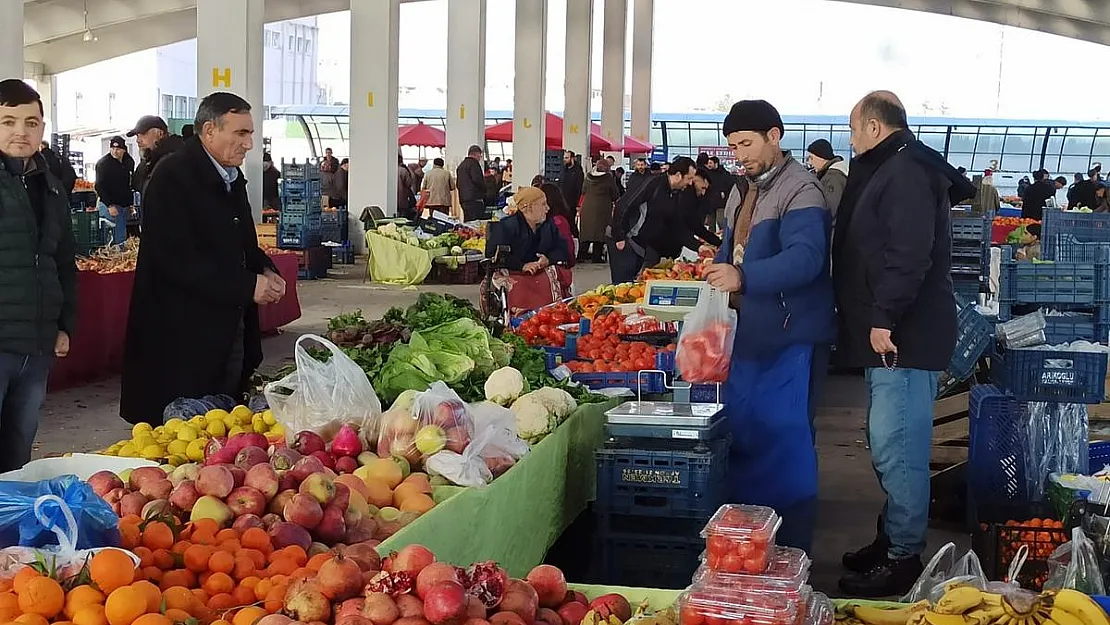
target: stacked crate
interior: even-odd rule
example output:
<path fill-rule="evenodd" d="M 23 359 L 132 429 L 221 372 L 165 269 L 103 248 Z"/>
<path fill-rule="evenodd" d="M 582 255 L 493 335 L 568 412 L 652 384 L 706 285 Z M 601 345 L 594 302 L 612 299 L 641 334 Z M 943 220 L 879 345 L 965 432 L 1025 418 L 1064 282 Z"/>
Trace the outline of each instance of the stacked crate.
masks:
<path fill-rule="evenodd" d="M 976 302 L 989 273 L 990 245 L 991 227 L 992 219 L 990 215 L 982 216 L 957 216 L 953 215 L 951 219 L 951 237 L 952 241 L 951 272 L 955 294 L 970 302 Z"/>
<path fill-rule="evenodd" d="M 298 257 L 298 279 L 314 279 L 325 277 L 332 261 L 330 249 L 322 246 L 323 220 L 323 202 L 319 166 L 310 160 L 303 163 L 282 163 L 281 209 L 277 234 L 278 248 L 297 251 Z"/>
<path fill-rule="evenodd" d="M 661 588 L 681 588 L 688 585 L 704 545 L 698 534 L 727 497 L 729 437 L 726 422 L 722 419 L 705 431 L 683 433 L 696 438 L 653 438 L 652 428 L 666 428 L 666 435 L 673 436 L 672 428 L 664 426 L 605 425 L 608 442 L 595 453 L 597 472 L 597 497 L 594 509 L 597 517 L 596 581 L 603 584 Z M 644 430 L 630 432 L 629 428 Z"/>
<path fill-rule="evenodd" d="M 326 208 L 322 210 L 321 231 L 321 239 L 325 242 L 329 242 L 342 245 L 349 242 L 349 226 L 348 211 L 346 207 L 341 207 L 337 208 Z"/>

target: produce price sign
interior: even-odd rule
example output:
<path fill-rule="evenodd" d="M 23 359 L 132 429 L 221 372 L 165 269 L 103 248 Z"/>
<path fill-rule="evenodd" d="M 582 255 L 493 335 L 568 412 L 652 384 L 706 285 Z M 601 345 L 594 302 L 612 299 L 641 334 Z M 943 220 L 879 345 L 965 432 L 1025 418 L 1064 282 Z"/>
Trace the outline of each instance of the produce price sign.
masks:
<path fill-rule="evenodd" d="M 700 146 L 696 149 L 698 154 L 705 153 L 712 157 L 715 156 L 719 159 L 721 166 L 728 171 L 734 173 L 740 165 L 735 158 L 733 151 L 728 146 Z"/>

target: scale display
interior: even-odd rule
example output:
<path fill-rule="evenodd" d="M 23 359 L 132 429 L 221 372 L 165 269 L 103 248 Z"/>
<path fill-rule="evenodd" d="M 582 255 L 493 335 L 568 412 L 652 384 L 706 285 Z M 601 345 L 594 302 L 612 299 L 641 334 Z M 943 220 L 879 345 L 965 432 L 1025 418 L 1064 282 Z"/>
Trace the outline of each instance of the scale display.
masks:
<path fill-rule="evenodd" d="M 651 306 L 663 306 L 667 307 L 694 308 L 707 287 L 706 282 L 657 281 L 648 282 L 645 300 L 645 304 Z"/>

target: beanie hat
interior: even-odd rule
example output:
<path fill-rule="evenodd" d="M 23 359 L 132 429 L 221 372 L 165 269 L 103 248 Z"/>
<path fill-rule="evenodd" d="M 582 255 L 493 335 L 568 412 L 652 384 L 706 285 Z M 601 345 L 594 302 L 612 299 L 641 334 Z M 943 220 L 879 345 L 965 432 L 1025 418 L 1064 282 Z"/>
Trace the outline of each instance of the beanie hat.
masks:
<path fill-rule="evenodd" d="M 824 139 L 817 139 L 808 146 L 807 152 L 824 160 L 832 160 L 835 158 L 835 154 L 831 145 L 830 142 Z"/>
<path fill-rule="evenodd" d="M 784 134 L 784 126 L 779 112 L 769 103 L 763 100 L 743 100 L 735 103 L 724 120 L 722 127 L 722 132 L 725 137 L 735 132 L 749 131 L 766 132 L 773 128 L 777 128 Z"/>

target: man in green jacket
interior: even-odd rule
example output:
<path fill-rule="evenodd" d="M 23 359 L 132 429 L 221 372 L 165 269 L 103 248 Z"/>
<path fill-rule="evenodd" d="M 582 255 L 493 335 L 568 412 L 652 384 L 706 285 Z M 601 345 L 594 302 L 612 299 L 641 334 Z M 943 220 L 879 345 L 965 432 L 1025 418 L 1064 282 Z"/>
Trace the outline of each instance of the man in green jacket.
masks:
<path fill-rule="evenodd" d="M 0 472 L 18 469 L 29 461 L 45 394 L 48 374 L 54 358 L 67 356 L 76 314 L 76 281 L 75 246 L 66 191 L 50 170 L 38 150 L 44 134 L 43 108 L 39 93 L 19 79 L 0 80 Z"/>

